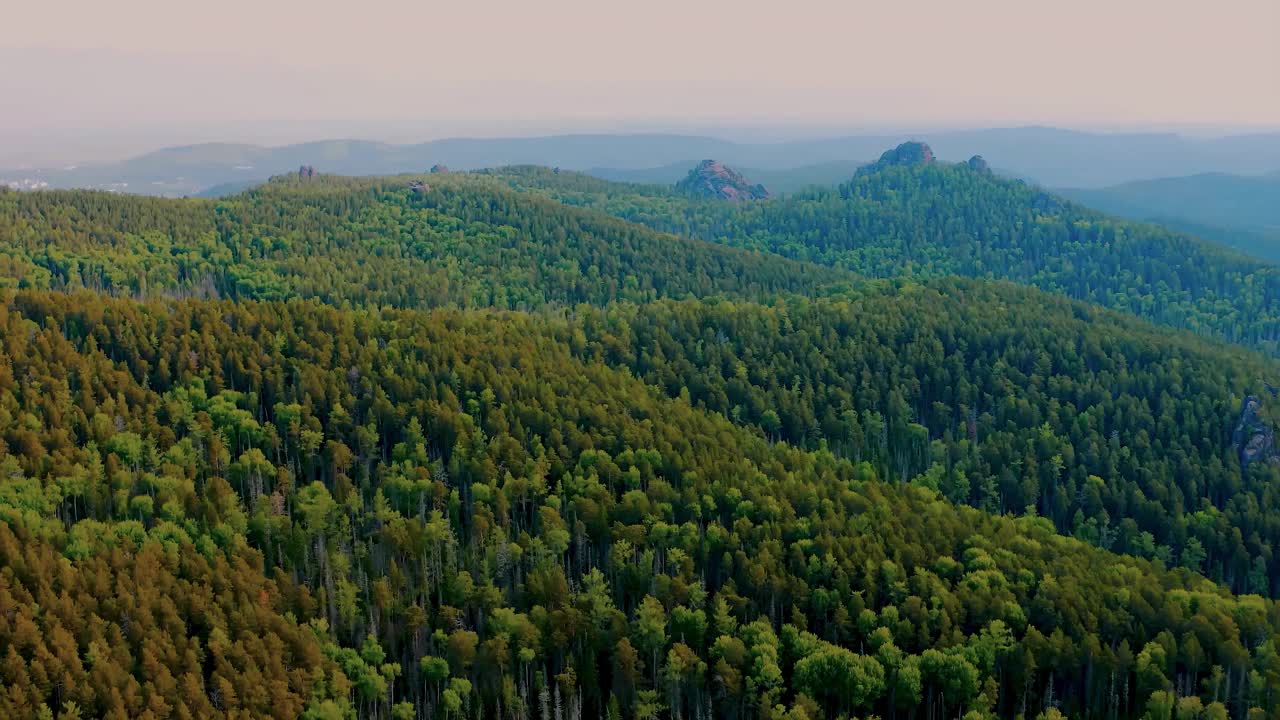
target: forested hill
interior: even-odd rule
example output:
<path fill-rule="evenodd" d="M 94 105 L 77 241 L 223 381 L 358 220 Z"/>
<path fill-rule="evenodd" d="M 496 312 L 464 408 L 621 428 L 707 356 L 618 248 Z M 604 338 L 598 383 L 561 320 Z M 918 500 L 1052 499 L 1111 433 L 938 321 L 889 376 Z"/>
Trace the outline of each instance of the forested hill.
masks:
<path fill-rule="evenodd" d="M 81 191 L 22 193 L 0 191 L 0 285 L 74 290 L 78 288 L 137 296 L 188 296 L 267 299 L 310 296 L 338 305 L 441 306 L 521 308 L 713 295 L 753 298 L 784 292 L 814 293 L 849 278 L 834 270 L 658 232 L 593 211 L 567 206 L 537 195 L 513 191 L 490 179 L 463 174 L 383 178 L 283 177 L 239 195 L 220 200 L 174 200 Z"/>
<path fill-rule="evenodd" d="M 1076 717 L 1132 717 L 1179 708 L 1262 717 L 1280 692 L 1276 665 L 1280 607 L 1257 596 L 1237 597 L 1193 573 L 1110 553 L 1059 535 L 1045 521 L 1009 519 L 954 505 L 919 484 L 882 483 L 870 464 L 767 440 L 589 356 L 591 343 L 567 322 L 505 312 L 344 311 L 310 302 L 136 302 L 97 296 L 26 291 L 0 294 L 0 411 L 6 416 L 0 489 L 0 644 L 5 650 L 0 715 L 22 718 L 35 708 L 94 717 L 210 715 L 340 717 L 638 717 L 1037 716 L 1045 707 Z"/>
<path fill-rule="evenodd" d="M 1280 364 L 1024 288 L 969 280 L 938 280 L 924 286 L 904 281 L 865 285 L 846 297 L 785 302 L 772 307 L 728 302 L 655 303 L 583 316 L 584 354 L 627 368 L 659 389 L 762 431 L 765 437 L 870 463 L 880 476 L 927 485 L 951 500 L 995 512 L 1040 515 L 1061 532 L 1112 549 L 1187 567 L 1243 592 L 1276 593 L 1280 567 L 1271 549 L 1280 546 L 1280 527 L 1271 513 L 1256 514 L 1280 492 L 1280 473 L 1274 463 L 1256 462 L 1243 469 L 1233 438 L 1245 396 L 1280 382 Z"/>
<path fill-rule="evenodd" d="M 303 172 L 221 200 L 164 200 L 85 192 L 0 193 L 0 367 L 0 717 L 222 717 L 559 720 L 817 720 L 821 718 L 1128 718 L 1280 719 L 1279 463 L 1273 428 L 1280 364 L 1264 355 L 1009 282 L 950 278 L 862 280 L 845 269 L 865 246 L 818 242 L 809 234 L 841 217 L 890 231 L 998 223 L 1063 246 L 1103 285 L 1120 249 L 1178 241 L 1202 261 L 1213 251 L 1179 235 L 1129 239 L 1130 226 L 1088 215 L 1079 242 L 1059 237 L 1076 210 L 1045 195 L 1031 215 L 1007 220 L 1025 189 L 971 170 L 932 165 L 867 172 L 836 192 L 734 208 L 543 169 L 352 179 Z M 975 258 L 1023 257 L 1025 241 L 972 236 L 966 252 L 928 233 L 882 246 L 931 263 L 913 272 L 940 276 Z M 776 223 L 781 245 L 749 232 L 741 241 L 770 253 L 677 236 L 611 215 L 726 240 L 753 223 Z M 1227 254 L 1222 259 L 1241 291 L 1266 291 L 1261 270 Z M 972 201 L 988 185 L 1008 193 L 1008 203 Z M 1244 424 L 1240 408 L 1252 394 L 1263 400 Z"/>
<path fill-rule="evenodd" d="M 652 186 L 635 186 L 531 168 L 515 168 L 493 172 L 517 188 L 546 193 L 565 203 L 590 207 L 661 230 L 846 269 L 871 277 L 959 275 L 1010 280 L 1137 315 L 1170 326 L 1255 347 L 1273 355 L 1280 351 L 1280 267 L 1160 226 L 1107 217 L 1029 185 L 962 165 L 930 162 L 904 166 L 889 166 L 858 175 L 837 188 L 813 190 L 773 200 L 743 204 L 692 200 Z"/>

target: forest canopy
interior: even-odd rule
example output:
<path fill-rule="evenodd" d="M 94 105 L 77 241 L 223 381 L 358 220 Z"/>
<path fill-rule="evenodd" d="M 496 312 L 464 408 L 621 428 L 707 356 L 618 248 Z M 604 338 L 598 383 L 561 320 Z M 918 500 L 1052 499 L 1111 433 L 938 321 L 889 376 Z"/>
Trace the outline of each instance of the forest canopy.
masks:
<path fill-rule="evenodd" d="M 838 187 L 813 189 L 769 201 L 740 203 L 694 200 L 660 188 L 616 183 L 529 167 L 499 169 L 491 173 L 512 187 L 553 197 L 567 204 L 595 209 L 660 230 L 844 269 L 869 277 L 967 277 L 1008 280 L 1133 314 L 1161 324 L 1253 347 L 1275 356 L 1280 351 L 1280 267 L 1157 225 L 1112 218 L 1069 202 L 1039 188 L 961 164 L 931 163 L 886 167 L 860 173 Z"/>
<path fill-rule="evenodd" d="M 510 718 L 523 720 L 735 718 L 1280 718 L 1278 465 L 1242 462 L 1234 437 L 1245 398 L 1280 383 L 1277 361 L 1220 339 L 1268 347 L 1271 269 L 1166 232 L 1094 217 L 969 169 L 935 166 L 861 174 L 836 191 L 727 206 L 678 199 L 663 188 L 615 185 L 541 168 L 380 178 L 288 177 L 222 200 L 165 200 L 90 192 L 0 193 L 0 717 Z"/>

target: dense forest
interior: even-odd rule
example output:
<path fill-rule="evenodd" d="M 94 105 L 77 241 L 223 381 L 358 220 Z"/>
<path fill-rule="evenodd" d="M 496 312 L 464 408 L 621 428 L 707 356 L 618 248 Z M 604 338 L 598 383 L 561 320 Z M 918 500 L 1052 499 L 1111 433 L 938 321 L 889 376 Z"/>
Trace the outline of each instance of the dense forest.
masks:
<path fill-rule="evenodd" d="M 1038 188 L 966 166 L 931 162 L 865 171 L 835 188 L 810 190 L 774 200 L 736 204 L 688 198 L 662 188 L 615 183 L 537 168 L 517 167 L 492 172 L 513 187 L 549 195 L 565 203 L 595 208 L 660 230 L 842 268 L 870 277 L 957 276 L 1010 280 L 1137 315 L 1159 323 L 1256 347 L 1272 355 L 1280 351 L 1280 267 L 1158 226 L 1111 218 L 1068 202 Z"/>
<path fill-rule="evenodd" d="M 819 302 L 797 300 L 772 307 L 730 302 L 655 303 L 583 316 L 584 355 L 627 368 L 662 391 L 761 430 L 766 437 L 870 463 L 881 477 L 924 484 L 953 501 L 995 512 L 1040 515 L 1061 531 L 1103 547 L 1188 567 L 1242 592 L 1275 594 L 1280 573 L 1280 517 L 1268 510 L 1280 495 L 1280 468 L 1265 462 L 1242 468 L 1232 440 L 1245 395 L 1280 380 L 1280 365 L 1246 353 L 1230 352 L 1104 312 L 1010 286 L 950 280 L 922 286 L 900 281 Z"/>
<path fill-rule="evenodd" d="M 458 720 L 944 718 L 1280 718 L 1279 467 L 1267 461 L 1243 467 L 1232 437 L 1245 397 L 1280 383 L 1280 364 L 1261 354 L 1027 287 L 967 278 L 863 280 L 817 250 L 783 259 L 780 247 L 735 248 L 653 229 L 579 204 L 633 203 L 677 222 L 771 212 L 772 201 L 704 210 L 657 187 L 611 196 L 606 183 L 548 170 L 383 178 L 288 177 L 225 199 L 161 200 L 88 192 L 0 193 L 0 394 L 0 718 L 277 717 Z"/>
<path fill-rule="evenodd" d="M 601 214 L 569 207 L 534 195 L 515 193 L 486 178 L 434 175 L 415 191 L 412 177 L 368 179 L 325 177 L 309 181 L 282 178 L 226 201 L 174 200 L 78 191 L 24 193 L 0 191 L 0 229 L 6 241 L 0 249 L 0 282 L 10 286 L 75 290 L 80 288 L 133 297 L 316 298 L 338 305 L 494 307 L 512 309 L 715 294 L 752 298 L 783 292 L 813 293 L 846 277 L 834 270 L 663 234 Z"/>

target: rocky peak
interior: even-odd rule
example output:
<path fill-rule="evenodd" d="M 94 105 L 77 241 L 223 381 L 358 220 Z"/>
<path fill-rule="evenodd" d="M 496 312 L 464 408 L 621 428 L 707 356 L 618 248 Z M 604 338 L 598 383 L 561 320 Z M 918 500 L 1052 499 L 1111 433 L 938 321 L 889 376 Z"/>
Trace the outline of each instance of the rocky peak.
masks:
<path fill-rule="evenodd" d="M 1275 444 L 1275 430 L 1262 414 L 1262 399 L 1254 394 L 1245 398 L 1239 419 L 1233 435 L 1233 447 L 1238 453 L 1242 469 L 1250 464 L 1259 461 L 1280 461 L 1280 455 Z"/>
<path fill-rule="evenodd" d="M 450 172 L 450 170 L 447 165 L 441 164 L 435 164 L 430 168 L 429 172 L 432 174 L 446 174 Z"/>
<path fill-rule="evenodd" d="M 298 170 L 298 177 L 301 179 L 307 179 L 315 177 L 317 173 L 316 169 L 310 165 L 301 165 Z"/>
<path fill-rule="evenodd" d="M 766 199 L 771 196 L 769 192 L 762 184 L 752 184 L 741 174 L 717 161 L 708 159 L 703 161 L 684 178 L 675 185 L 677 190 L 693 197 L 739 201 Z"/>
<path fill-rule="evenodd" d="M 911 141 L 900 144 L 894 148 L 884 152 L 877 161 L 858 170 L 859 174 L 864 174 L 879 171 L 889 167 L 922 165 L 934 163 L 935 157 L 930 145 L 922 142 Z"/>
<path fill-rule="evenodd" d="M 967 162 L 968 167 L 972 170 L 983 173 L 989 173 L 990 169 L 986 160 L 980 155 L 973 155 Z"/>

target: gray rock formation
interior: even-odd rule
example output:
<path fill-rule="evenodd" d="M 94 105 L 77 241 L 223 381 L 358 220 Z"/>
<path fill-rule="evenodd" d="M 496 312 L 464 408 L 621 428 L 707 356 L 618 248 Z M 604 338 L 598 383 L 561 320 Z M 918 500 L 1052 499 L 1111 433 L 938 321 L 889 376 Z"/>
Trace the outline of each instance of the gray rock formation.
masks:
<path fill-rule="evenodd" d="M 1262 401 L 1257 395 L 1251 395 L 1245 398 L 1239 420 L 1233 434 L 1233 448 L 1237 450 L 1242 468 L 1259 461 L 1278 461 L 1280 457 L 1276 450 L 1274 429 L 1261 414 Z"/>
<path fill-rule="evenodd" d="M 894 148 L 884 152 L 877 161 L 858 169 L 858 175 L 876 172 L 890 167 L 903 166 L 923 165 L 933 163 L 935 159 L 934 153 L 927 143 L 911 141 L 903 143 Z"/>
<path fill-rule="evenodd" d="M 980 155 L 974 155 L 966 162 L 969 168 L 978 172 L 985 173 L 989 173 L 990 169 L 986 160 Z"/>
<path fill-rule="evenodd" d="M 771 195 L 763 185 L 750 183 L 743 175 L 719 162 L 709 159 L 703 161 L 684 178 L 675 185 L 677 190 L 692 197 L 729 200 L 734 202 L 767 199 Z"/>

